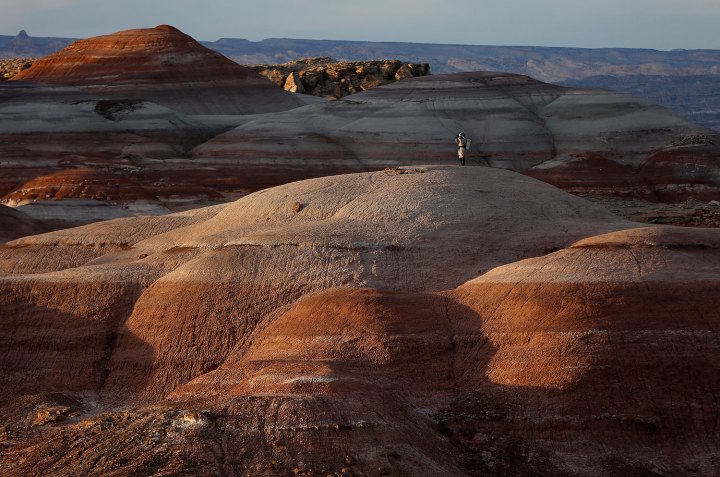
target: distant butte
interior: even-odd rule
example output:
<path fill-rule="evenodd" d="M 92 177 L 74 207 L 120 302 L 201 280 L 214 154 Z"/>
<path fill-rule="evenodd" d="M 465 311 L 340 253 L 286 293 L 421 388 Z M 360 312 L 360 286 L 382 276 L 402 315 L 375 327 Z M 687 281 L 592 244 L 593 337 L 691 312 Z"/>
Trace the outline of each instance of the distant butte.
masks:
<path fill-rule="evenodd" d="M 301 101 L 254 72 L 201 45 L 191 37 L 168 25 L 161 25 L 154 28 L 129 30 L 78 41 L 56 53 L 37 61 L 32 67 L 12 78 L 12 80 L 49 84 L 63 84 L 81 86 L 83 90 L 111 99 L 143 99 L 152 101 L 186 114 L 250 114 L 282 111 L 301 105 Z"/>

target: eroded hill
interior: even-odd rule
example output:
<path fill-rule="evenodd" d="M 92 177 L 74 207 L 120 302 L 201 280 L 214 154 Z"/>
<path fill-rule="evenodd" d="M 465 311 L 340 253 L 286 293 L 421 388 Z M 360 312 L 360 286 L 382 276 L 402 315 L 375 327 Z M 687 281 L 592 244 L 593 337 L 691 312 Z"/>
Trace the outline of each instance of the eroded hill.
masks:
<path fill-rule="evenodd" d="M 720 384 L 715 378 L 719 364 L 717 299 L 720 231 L 666 227 L 638 228 L 581 199 L 518 173 L 494 169 L 434 166 L 321 178 L 261 191 L 230 204 L 165 216 L 122 219 L 24 239 L 0 246 L 0 343 L 8 351 L 1 356 L 3 449 L 0 465 L 3 474 L 107 475 L 133 473 L 295 475 L 485 475 L 597 475 L 639 473 L 709 475 L 717 472 L 718 434 L 715 403 Z"/>

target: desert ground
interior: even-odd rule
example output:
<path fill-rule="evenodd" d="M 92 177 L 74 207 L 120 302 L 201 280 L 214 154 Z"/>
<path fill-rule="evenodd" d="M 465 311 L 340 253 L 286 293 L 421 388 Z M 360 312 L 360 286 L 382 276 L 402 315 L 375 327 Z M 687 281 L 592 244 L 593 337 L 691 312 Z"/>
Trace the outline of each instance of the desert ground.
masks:
<path fill-rule="evenodd" d="M 0 91 L 0 475 L 183 476 L 507 476 L 707 476 L 720 474 L 720 135 L 649 101 L 618 92 L 552 85 L 527 76 L 491 70 L 434 75 L 423 66 L 385 59 L 361 64 L 313 60 L 246 68 L 211 50 L 168 24 L 80 40 L 15 72 Z M 466 166 L 459 166 L 454 136 L 462 130 L 471 139 Z"/>

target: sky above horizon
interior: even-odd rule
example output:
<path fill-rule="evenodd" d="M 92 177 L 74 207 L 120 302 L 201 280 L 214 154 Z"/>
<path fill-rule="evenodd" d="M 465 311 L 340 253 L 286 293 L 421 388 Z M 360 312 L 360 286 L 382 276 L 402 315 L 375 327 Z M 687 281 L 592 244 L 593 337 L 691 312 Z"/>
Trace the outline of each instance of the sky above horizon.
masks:
<path fill-rule="evenodd" d="M 160 24 L 170 24 L 199 40 L 215 40 L 223 37 L 256 40 L 280 37 L 288 38 L 504 45 L 579 47 L 589 48 L 612 47 L 668 49 L 720 49 L 720 0 L 606 0 L 599 2 L 575 0 L 508 0 L 504 2 L 475 0 L 365 0 L 359 3 L 340 0 L 314 0 L 310 2 L 279 0 L 245 1 L 220 0 L 0 0 L 0 35 L 14 35 L 23 28 L 32 36 L 85 38 L 127 29 L 150 27 Z"/>

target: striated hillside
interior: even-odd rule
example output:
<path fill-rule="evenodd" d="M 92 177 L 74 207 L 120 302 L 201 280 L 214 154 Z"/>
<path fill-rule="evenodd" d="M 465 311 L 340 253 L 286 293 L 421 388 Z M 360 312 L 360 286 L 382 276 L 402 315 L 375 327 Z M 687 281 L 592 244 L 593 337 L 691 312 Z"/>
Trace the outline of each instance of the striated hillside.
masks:
<path fill-rule="evenodd" d="M 608 89 L 625 92 L 637 96 L 646 98 L 677 112 L 682 116 L 699 125 L 720 131 L 720 75 L 661 76 L 657 75 L 650 76 L 644 75 L 628 75 L 626 76 L 593 76 L 581 79 L 573 79 L 562 81 L 562 85 L 573 87 L 587 87 Z"/>
<path fill-rule="evenodd" d="M 171 26 L 161 25 L 156 28 L 129 30 L 78 41 L 59 52 L 37 61 L 32 66 L 13 77 L 11 81 L 78 86 L 84 91 L 101 96 L 106 99 L 138 99 L 149 100 L 187 114 L 248 114 L 281 111 L 303 104 L 291 95 L 277 88 L 261 76 L 204 47 L 188 36 Z"/>
<path fill-rule="evenodd" d="M 719 130 L 718 119 L 719 101 L 713 98 L 720 79 L 720 50 L 682 50 L 662 51 L 645 49 L 617 48 L 590 49 L 554 47 L 461 45 L 366 42 L 330 40 L 272 39 L 255 42 L 242 39 L 224 38 L 202 44 L 242 64 L 272 64 L 295 61 L 311 57 L 333 57 L 340 61 L 363 61 L 381 58 L 396 58 L 407 63 L 427 63 L 434 74 L 485 70 L 506 72 L 531 76 L 543 81 L 593 88 L 607 87 L 634 94 L 664 106 L 703 126 Z M 22 31 L 18 36 L 0 36 L 0 58 L 27 56 L 39 57 L 50 54 L 68 45 L 74 40 L 30 37 Z M 699 95 L 705 98 L 701 101 L 695 100 Z"/>
<path fill-rule="evenodd" d="M 221 171 L 201 167 L 188 174 L 182 164 L 189 150 L 217 134 L 238 124 L 235 119 L 245 114 L 276 112 L 304 105 L 299 97 L 283 90 L 262 76 L 200 45 L 190 37 L 169 26 L 132 30 L 76 42 L 62 51 L 42 59 L 0 86 L 0 155 L 3 159 L 0 181 L 0 202 L 13 206 L 25 206 L 26 212 L 41 219 L 64 220 L 69 225 L 142 213 L 166 213 L 171 209 L 227 200 L 216 188 L 223 183 L 223 190 L 233 189 L 230 178 Z"/>
<path fill-rule="evenodd" d="M 2 243 L 25 236 L 38 234 L 50 230 L 49 225 L 37 220 L 36 220 L 20 211 L 6 206 L 0 205 L 0 243 Z"/>
<path fill-rule="evenodd" d="M 718 432 L 715 400 L 720 390 L 717 306 L 720 231 L 658 227 L 638 229 L 586 201 L 525 176 L 495 168 L 417 167 L 316 179 L 258 192 L 230 204 L 161 217 L 123 219 L 22 239 L 0 247 L 0 343 L 6 351 L 0 358 L 2 474 L 111 475 L 115 474 L 386 475 L 711 475 L 718 472 Z"/>
<path fill-rule="evenodd" d="M 717 199 L 720 182 L 718 163 L 720 144 L 715 133 L 690 123 L 658 106 L 635 97 L 614 92 L 565 88 L 540 82 L 528 77 L 503 73 L 477 72 L 414 78 L 377 88 L 330 103 L 312 105 L 270 116 L 250 118 L 242 125 L 195 148 L 193 154 L 197 161 L 212 165 L 238 160 L 247 171 L 256 170 L 258 175 L 274 174 L 278 181 L 288 180 L 299 171 L 389 166 L 425 163 L 456 163 L 453 137 L 460 131 L 466 132 L 472 141 L 467 163 L 514 170 L 543 180 L 575 193 L 636 196 L 655 200 L 682 201 L 690 197 L 706 200 Z"/>

